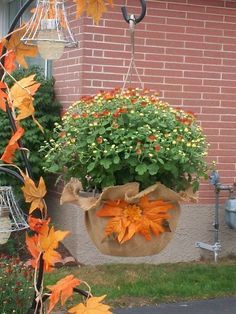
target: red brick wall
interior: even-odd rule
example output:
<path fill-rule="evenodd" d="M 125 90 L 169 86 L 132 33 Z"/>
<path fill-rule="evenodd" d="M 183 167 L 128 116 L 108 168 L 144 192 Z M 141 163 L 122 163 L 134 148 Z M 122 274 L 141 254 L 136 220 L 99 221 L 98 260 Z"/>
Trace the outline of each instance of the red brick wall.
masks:
<path fill-rule="evenodd" d="M 236 108 L 235 104 L 236 92 L 236 1 L 212 0 L 191 0 L 153 1 L 147 0 L 147 14 L 144 20 L 136 26 L 136 63 L 139 73 L 146 88 L 159 91 L 161 97 L 174 106 L 183 106 L 183 109 L 190 110 L 196 113 L 211 145 L 209 156 L 209 161 L 216 160 L 222 182 L 231 184 L 236 176 Z M 69 0 L 68 7 L 72 29 L 79 44 L 79 48 L 67 51 L 61 60 L 56 61 L 54 71 L 58 97 L 66 107 L 83 94 L 93 94 L 102 89 L 111 89 L 122 85 L 130 60 L 130 44 L 128 25 L 123 19 L 120 9 L 125 1 L 113 1 L 117 4 L 107 12 L 98 25 L 94 25 L 90 18 L 84 17 L 75 21 L 75 5 Z M 200 194 L 202 203 L 212 202 L 213 196 L 213 190 L 208 184 L 203 184 Z M 140 11 L 139 1 L 128 0 L 128 12 L 139 15 Z"/>

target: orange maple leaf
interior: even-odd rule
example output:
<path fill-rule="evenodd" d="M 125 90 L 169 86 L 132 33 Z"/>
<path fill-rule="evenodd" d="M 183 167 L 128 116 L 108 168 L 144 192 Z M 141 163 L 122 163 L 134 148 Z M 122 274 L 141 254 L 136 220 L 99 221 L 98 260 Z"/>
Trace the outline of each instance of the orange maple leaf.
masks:
<path fill-rule="evenodd" d="M 42 253 L 43 252 L 39 250 L 38 245 L 38 235 L 34 234 L 36 235 L 29 237 L 26 233 L 26 245 L 29 251 L 33 258 L 33 259 L 30 260 L 32 268 L 36 268 L 36 266 L 37 266 L 40 253 Z M 44 266 L 44 271 L 45 269 L 45 264 Z"/>
<path fill-rule="evenodd" d="M 36 92 L 40 86 L 40 83 L 38 83 L 34 80 L 35 76 L 36 75 L 30 75 L 30 76 L 22 79 L 16 83 L 11 87 L 10 92 L 8 96 L 8 100 L 14 107 L 18 109 L 19 113 L 16 119 L 21 120 L 26 118 L 30 116 L 32 116 L 34 122 L 38 125 L 42 132 L 43 128 L 35 118 L 34 116 L 35 110 L 33 104 L 34 99 L 33 97 Z"/>
<path fill-rule="evenodd" d="M 42 177 L 40 177 L 38 187 L 36 187 L 35 182 L 30 178 L 26 175 L 22 173 L 24 180 L 25 184 L 22 188 L 22 189 L 26 203 L 31 203 L 31 206 L 29 210 L 29 214 L 31 214 L 35 209 L 39 209 L 42 211 L 45 206 L 44 203 L 43 199 L 46 194 L 46 188 L 45 183 Z"/>
<path fill-rule="evenodd" d="M 39 235 L 40 241 L 40 245 L 43 251 L 44 252 L 43 257 L 45 263 L 45 267 L 46 271 L 57 262 L 61 260 L 61 255 L 57 252 L 54 250 L 58 248 L 59 242 L 63 240 L 69 233 L 68 231 L 63 231 L 57 230 L 59 231 L 54 231 L 54 227 L 51 227 L 47 236 L 43 236 Z"/>
<path fill-rule="evenodd" d="M 13 33 L 10 39 L 6 44 L 8 51 L 13 51 L 15 55 L 16 61 L 22 66 L 26 68 L 28 68 L 27 61 L 26 63 L 25 57 L 34 57 L 38 54 L 38 50 L 36 46 L 27 45 L 22 42 L 21 39 L 25 32 L 25 28 L 22 28 L 17 31 Z"/>
<path fill-rule="evenodd" d="M 0 57 L 2 54 L 3 48 L 5 44 L 5 39 L 4 39 L 0 41 Z"/>
<path fill-rule="evenodd" d="M 92 297 L 86 300 L 85 304 L 81 303 L 72 308 L 68 310 L 69 313 L 76 314 L 112 314 L 112 312 L 110 310 L 110 306 L 106 305 L 101 303 L 106 296 L 106 295 L 99 297 Z"/>
<path fill-rule="evenodd" d="M 137 233 L 142 234 L 147 240 L 151 240 L 151 231 L 156 236 L 168 230 L 166 223 L 170 217 L 168 213 L 169 209 L 173 208 L 172 204 L 161 200 L 153 201 L 149 200 L 147 195 L 141 197 L 137 204 L 130 204 L 123 200 L 107 201 L 103 207 L 97 212 L 97 216 L 102 217 L 112 217 L 108 222 L 105 229 L 105 235 L 108 236 L 114 233 L 119 243 L 123 243 L 129 240 Z"/>
<path fill-rule="evenodd" d="M 6 111 L 6 106 L 5 102 L 7 98 L 7 94 L 1 89 L 5 89 L 6 88 L 6 84 L 4 82 L 0 81 L 0 109 L 3 109 L 1 110 Z"/>
<path fill-rule="evenodd" d="M 60 298 L 61 300 L 61 305 L 63 306 L 68 298 L 72 296 L 73 292 L 73 289 L 81 283 L 79 279 L 75 278 L 73 275 L 69 275 L 64 278 L 60 280 L 54 285 L 47 286 L 48 289 L 52 292 L 49 298 L 50 302 L 48 312 L 49 314 L 58 302 Z"/>
<path fill-rule="evenodd" d="M 4 62 L 4 66 L 6 70 L 8 73 L 12 73 L 16 68 L 15 63 L 14 65 L 15 58 L 16 60 L 15 53 L 12 51 L 10 51 L 5 57 Z"/>
<path fill-rule="evenodd" d="M 88 16 L 91 16 L 97 25 L 100 20 L 102 16 L 107 10 L 106 4 L 104 0 L 73 0 L 76 4 L 76 11 L 77 17 L 80 17 L 83 12 L 86 11 Z M 113 4 L 113 0 L 108 0 L 109 4 L 111 5 Z"/>
<path fill-rule="evenodd" d="M 38 83 L 34 80 L 35 76 L 35 74 L 34 74 L 22 79 L 14 84 L 11 88 L 10 91 L 9 98 L 12 102 L 14 107 L 19 108 L 20 108 L 25 99 L 29 99 L 32 103 L 33 101 L 33 97 L 36 92 L 40 86 L 40 83 Z M 35 111 L 33 110 L 32 114 Z"/>
<path fill-rule="evenodd" d="M 28 249 L 31 254 L 33 258 L 31 261 L 31 265 L 35 268 L 37 266 L 40 254 L 43 254 L 44 266 L 44 271 L 47 272 L 51 270 L 55 263 L 61 260 L 61 255 L 57 252 L 54 250 L 58 248 L 59 242 L 63 240 L 65 236 L 67 236 L 69 232 L 67 231 L 55 231 L 53 226 L 50 230 L 48 226 L 49 225 L 45 225 L 45 229 L 43 233 L 41 234 L 36 234 L 32 237 L 26 236 L 26 242 Z"/>
<path fill-rule="evenodd" d="M 1 160 L 5 162 L 6 163 L 12 163 L 12 162 L 14 155 L 15 151 L 19 148 L 19 146 L 17 142 L 23 135 L 24 134 L 24 130 L 22 127 L 18 127 L 18 128 L 14 135 L 13 135 L 5 149 L 5 150 L 1 158 Z"/>
<path fill-rule="evenodd" d="M 43 235 L 43 234 L 47 234 L 48 230 L 48 225 L 50 222 L 50 218 L 47 219 L 47 220 L 36 218 L 31 215 L 29 215 L 28 218 L 28 222 L 31 230 Z"/>
<path fill-rule="evenodd" d="M 72 1 L 76 3 L 76 17 L 79 18 L 86 9 L 87 4 L 87 0 L 74 0 Z"/>

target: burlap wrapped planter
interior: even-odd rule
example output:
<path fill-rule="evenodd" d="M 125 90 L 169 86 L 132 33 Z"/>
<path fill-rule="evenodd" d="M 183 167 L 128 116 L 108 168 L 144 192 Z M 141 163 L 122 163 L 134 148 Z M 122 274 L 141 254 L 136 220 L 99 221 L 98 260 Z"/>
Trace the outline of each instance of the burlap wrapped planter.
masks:
<path fill-rule="evenodd" d="M 66 186 L 61 197 L 61 203 L 72 202 L 76 204 L 85 211 L 85 222 L 88 233 L 93 242 L 100 252 L 106 255 L 129 257 L 147 256 L 157 254 L 165 248 L 172 238 L 177 226 L 180 214 L 180 208 L 179 201 L 182 199 L 180 195 L 160 183 L 158 183 L 148 188 L 143 191 L 139 192 L 139 184 L 134 182 L 119 186 L 107 187 L 99 196 L 95 197 L 81 194 L 82 185 L 77 179 L 72 179 Z M 157 236 L 156 237 L 153 233 L 150 240 L 146 240 L 145 237 L 139 234 L 135 234 L 131 239 L 126 242 L 121 244 L 113 236 L 105 237 L 104 230 L 109 219 L 104 217 L 98 217 L 97 213 L 104 204 L 106 202 L 110 200 L 124 199 L 128 203 L 133 204 L 137 203 L 140 198 L 146 194 L 150 200 L 161 200 L 169 202 L 173 205 L 173 209 L 168 210 L 170 217 L 168 220 L 170 232 L 165 232 Z"/>

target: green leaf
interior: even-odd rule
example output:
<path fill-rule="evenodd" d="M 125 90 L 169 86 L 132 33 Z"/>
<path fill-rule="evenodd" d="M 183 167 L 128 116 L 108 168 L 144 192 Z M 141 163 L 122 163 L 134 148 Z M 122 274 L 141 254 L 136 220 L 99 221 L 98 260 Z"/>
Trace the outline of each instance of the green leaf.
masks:
<path fill-rule="evenodd" d="M 163 165 L 165 164 L 163 160 L 160 158 L 158 158 L 159 163 Z"/>
<path fill-rule="evenodd" d="M 128 160 L 128 161 L 131 166 L 135 166 L 137 163 L 138 162 L 136 158 L 132 157 Z"/>
<path fill-rule="evenodd" d="M 147 171 L 147 166 L 144 164 L 138 164 L 140 165 L 136 166 L 135 171 L 140 175 L 142 175 L 146 173 Z"/>
<path fill-rule="evenodd" d="M 50 166 L 49 171 L 54 172 L 58 172 L 59 170 L 59 168 L 57 164 L 52 164 L 54 165 Z"/>
<path fill-rule="evenodd" d="M 96 164 L 94 163 L 96 162 L 93 162 L 89 164 L 87 168 L 87 171 L 90 172 L 94 169 Z"/>
<path fill-rule="evenodd" d="M 150 175 L 154 175 L 157 174 L 158 170 L 159 170 L 159 166 L 156 164 L 152 164 L 148 166 L 148 171 Z"/>
<path fill-rule="evenodd" d="M 112 164 L 112 161 L 109 159 L 102 159 L 100 162 L 100 163 L 104 168 L 104 169 L 108 170 Z"/>
<path fill-rule="evenodd" d="M 119 156 L 115 156 L 113 160 L 114 165 L 115 164 L 119 164 L 120 162 L 120 157 Z"/>
<path fill-rule="evenodd" d="M 125 154 L 124 159 L 128 159 L 130 155 L 128 152 L 125 152 Z"/>

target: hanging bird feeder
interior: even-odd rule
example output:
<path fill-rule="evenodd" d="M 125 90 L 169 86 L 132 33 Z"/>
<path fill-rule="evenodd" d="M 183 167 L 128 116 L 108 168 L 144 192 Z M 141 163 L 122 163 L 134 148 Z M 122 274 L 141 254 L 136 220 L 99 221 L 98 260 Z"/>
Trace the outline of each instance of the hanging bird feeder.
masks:
<path fill-rule="evenodd" d="M 8 239 L 10 236 L 11 232 L 15 231 L 19 231 L 25 229 L 29 227 L 26 221 L 25 215 L 23 213 L 20 208 L 19 208 L 14 196 L 13 192 L 12 187 L 8 186 L 1 186 L 0 189 L 0 245 L 6 243 Z"/>
<path fill-rule="evenodd" d="M 77 43 L 74 38 L 69 26 L 64 3 L 64 0 L 38 0 L 37 5 L 35 9 L 33 9 L 33 15 L 32 17 L 26 26 L 26 31 L 24 35 L 21 39 L 25 44 L 30 45 L 37 45 L 40 55 L 45 59 L 49 60 L 58 59 L 62 56 L 65 47 L 70 47 L 68 48 L 76 47 Z"/>

